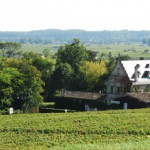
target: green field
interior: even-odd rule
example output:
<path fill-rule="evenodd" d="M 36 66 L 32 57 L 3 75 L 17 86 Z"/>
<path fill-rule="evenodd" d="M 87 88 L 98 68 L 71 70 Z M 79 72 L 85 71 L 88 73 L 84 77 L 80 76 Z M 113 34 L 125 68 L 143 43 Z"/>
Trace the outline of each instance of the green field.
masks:
<path fill-rule="evenodd" d="M 108 54 L 110 51 L 112 54 L 112 56 L 116 56 L 114 57 L 118 56 L 119 52 L 121 55 L 128 55 L 132 58 L 147 57 L 145 58 L 150 57 L 150 47 L 148 46 L 146 46 L 138 44 L 111 44 L 109 45 L 92 45 L 87 47 L 87 48 L 92 50 L 94 51 L 98 51 L 100 55 L 102 53 Z"/>
<path fill-rule="evenodd" d="M 25 149 L 25 150 L 30 149 L 42 150 L 46 149 L 61 150 L 85 150 L 123 150 L 131 149 L 138 150 L 144 150 L 150 149 L 150 109 L 128 110 L 116 110 L 110 111 L 88 112 L 64 113 L 36 114 L 31 114 L 9 115 L 0 115 L 0 150 L 11 150 L 16 149 L 20 150 Z"/>
<path fill-rule="evenodd" d="M 112 56 L 116 56 L 120 53 L 122 55 L 128 55 L 133 58 L 146 57 L 150 57 L 150 47 L 138 44 L 111 44 L 107 45 L 103 44 L 104 45 L 85 45 L 88 50 L 98 51 L 99 55 L 98 53 L 99 56 L 103 53 L 107 55 L 110 51 L 112 54 Z M 36 44 L 25 44 L 27 45 L 22 45 L 21 51 L 26 52 L 27 52 L 31 51 L 37 53 L 41 53 L 46 49 L 50 50 L 52 54 L 56 53 L 60 45 L 61 44 L 50 44 L 46 45 Z"/>
<path fill-rule="evenodd" d="M 56 44 L 42 44 L 44 45 L 40 44 L 22 44 L 22 46 L 20 50 L 20 51 L 25 52 L 33 52 L 41 54 L 43 51 L 44 50 L 46 49 L 47 50 L 51 51 L 52 54 L 57 52 L 58 48 L 60 45 Z"/>

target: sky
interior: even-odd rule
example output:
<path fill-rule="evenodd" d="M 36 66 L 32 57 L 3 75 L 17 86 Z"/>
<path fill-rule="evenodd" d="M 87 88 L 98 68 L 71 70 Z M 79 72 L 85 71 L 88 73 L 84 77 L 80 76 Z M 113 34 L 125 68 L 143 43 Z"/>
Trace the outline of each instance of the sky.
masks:
<path fill-rule="evenodd" d="M 69 29 L 81 29 L 89 31 L 115 30 L 150 30 L 150 0 L 0 0 L 0 31 L 28 31 L 35 30 L 56 29 L 60 29 L 64 30 Z"/>

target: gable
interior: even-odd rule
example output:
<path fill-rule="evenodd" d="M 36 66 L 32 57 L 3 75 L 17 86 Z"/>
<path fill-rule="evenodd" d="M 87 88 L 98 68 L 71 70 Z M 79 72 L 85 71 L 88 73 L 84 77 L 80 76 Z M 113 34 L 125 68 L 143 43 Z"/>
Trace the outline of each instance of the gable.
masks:
<path fill-rule="evenodd" d="M 111 74 L 112 75 L 119 76 L 123 76 L 121 77 L 127 76 L 127 74 L 121 62 L 122 61 L 118 61 L 116 66 Z"/>

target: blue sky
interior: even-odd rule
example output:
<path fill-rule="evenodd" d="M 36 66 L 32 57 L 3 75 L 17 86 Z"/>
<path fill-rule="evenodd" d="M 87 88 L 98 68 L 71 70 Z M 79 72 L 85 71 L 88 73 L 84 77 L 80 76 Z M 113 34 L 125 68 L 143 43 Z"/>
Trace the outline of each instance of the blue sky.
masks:
<path fill-rule="evenodd" d="M 122 30 L 126 29 L 131 30 L 150 30 L 150 20 L 149 22 L 150 14 L 150 0 L 0 0 L 0 31 L 26 31 L 46 29 L 81 29 L 90 31 L 113 30 Z"/>

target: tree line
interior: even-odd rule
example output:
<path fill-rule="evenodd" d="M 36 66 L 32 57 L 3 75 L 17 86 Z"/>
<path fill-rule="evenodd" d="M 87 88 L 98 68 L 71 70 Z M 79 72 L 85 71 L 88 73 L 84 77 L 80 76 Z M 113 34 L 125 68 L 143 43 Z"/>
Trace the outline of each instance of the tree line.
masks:
<path fill-rule="evenodd" d="M 2 42 L 4 41 L 17 42 L 21 44 L 44 44 L 59 43 L 63 44 L 67 42 L 68 43 L 70 43 L 71 42 L 73 38 L 78 38 L 82 41 L 81 42 L 88 44 L 102 44 L 121 43 L 128 43 L 126 44 L 135 43 L 141 43 L 142 41 L 142 39 L 146 39 L 150 38 L 150 31 L 130 31 L 126 30 L 116 31 L 95 31 L 75 30 L 64 30 L 49 29 L 45 30 L 41 30 L 26 32 L 0 32 L 0 41 Z"/>
<path fill-rule="evenodd" d="M 50 53 L 46 53 L 44 58 L 38 54 L 31 52 L 19 53 L 18 49 L 22 46 L 20 44 L 7 42 L 5 43 L 0 43 L 0 109 L 3 110 L 13 107 L 15 109 L 20 109 L 26 112 L 30 110 L 35 107 L 39 106 L 43 101 L 52 101 L 56 94 L 57 94 L 63 89 L 67 90 L 96 91 L 100 91 L 105 92 L 105 80 L 114 67 L 115 65 L 115 61 L 119 58 L 113 58 L 109 53 L 109 60 L 107 61 L 101 59 L 97 59 L 97 53 L 90 50 L 87 50 L 85 46 L 81 43 L 79 39 L 75 39 L 71 44 L 66 44 L 59 47 L 58 51 L 55 56 L 51 57 Z M 123 55 L 121 59 L 127 59 L 129 58 Z"/>

